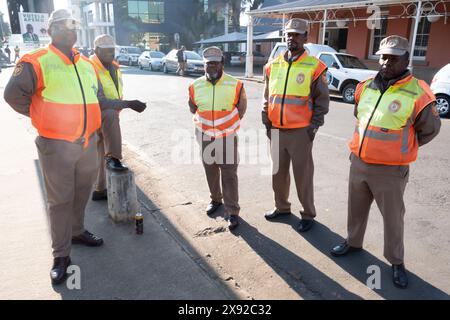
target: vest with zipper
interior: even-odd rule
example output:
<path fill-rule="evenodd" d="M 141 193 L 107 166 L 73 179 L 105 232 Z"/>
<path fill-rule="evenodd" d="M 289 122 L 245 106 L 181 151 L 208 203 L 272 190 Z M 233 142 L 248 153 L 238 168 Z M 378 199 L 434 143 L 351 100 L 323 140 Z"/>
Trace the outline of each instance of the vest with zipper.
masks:
<path fill-rule="evenodd" d="M 113 60 L 113 66 L 115 67 L 117 80 L 117 87 L 109 71 L 104 67 L 102 63 L 96 55 L 91 55 L 90 59 L 93 63 L 98 73 L 100 81 L 102 85 L 105 96 L 108 99 L 118 99 L 123 100 L 123 86 L 122 73 L 118 64 Z"/>
<path fill-rule="evenodd" d="M 20 61 L 30 63 L 34 68 L 37 78 L 37 92 L 33 95 L 30 110 L 30 115 L 33 125 L 41 136 L 48 138 L 80 143 L 87 147 L 89 138 L 101 125 L 101 112 L 97 97 L 98 87 L 98 77 L 93 65 L 87 58 L 81 56 L 77 51 L 73 50 L 74 57 L 72 61 L 54 46 L 50 44 L 47 48 L 39 49 L 22 57 Z"/>
<path fill-rule="evenodd" d="M 357 121 L 353 138 L 349 145 L 351 152 L 367 163 L 389 165 L 407 165 L 417 159 L 418 147 L 418 142 L 414 128 L 414 123 L 416 118 L 424 108 L 435 101 L 435 97 L 426 83 L 409 75 L 393 84 L 382 94 L 374 84 L 373 78 L 359 84 L 355 93 L 355 100 L 357 104 Z"/>
<path fill-rule="evenodd" d="M 198 79 L 189 87 L 189 93 L 191 101 L 198 107 L 197 111 L 193 118 L 194 125 L 205 134 L 215 138 L 222 138 L 238 131 L 240 127 L 240 119 L 237 107 L 239 100 L 242 87 L 242 82 L 229 75 L 223 73 L 222 77 L 214 84 L 207 80 L 205 75 Z"/>
<path fill-rule="evenodd" d="M 310 125 L 313 112 L 313 102 L 310 96 L 311 90 L 311 85 L 327 68 L 325 64 L 318 59 L 308 55 L 306 50 L 299 58 L 292 62 L 287 62 L 284 58 L 284 54 L 277 57 L 266 69 L 269 80 L 269 94 L 268 117 L 275 128 L 285 128 L 289 129 L 306 127 Z"/>

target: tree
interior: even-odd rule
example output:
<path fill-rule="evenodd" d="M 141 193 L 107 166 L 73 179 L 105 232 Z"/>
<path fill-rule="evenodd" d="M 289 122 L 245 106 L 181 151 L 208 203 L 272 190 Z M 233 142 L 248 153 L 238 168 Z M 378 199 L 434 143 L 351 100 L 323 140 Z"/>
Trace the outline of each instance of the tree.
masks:
<path fill-rule="evenodd" d="M 228 4 L 231 12 L 232 27 L 234 32 L 240 32 L 240 16 L 243 11 L 248 7 L 252 10 L 257 9 L 260 5 L 264 3 L 264 0 L 219 0 L 219 2 L 224 8 L 226 4 Z"/>
<path fill-rule="evenodd" d="M 201 39 L 201 38 L 205 39 L 210 37 L 214 35 L 218 30 L 223 30 L 223 24 L 218 23 L 217 14 L 218 13 L 209 11 L 205 12 L 203 5 L 203 0 L 194 0 L 193 2 L 192 11 L 196 13 L 188 16 L 187 20 L 184 25 L 180 26 L 180 30 L 184 30 L 181 36 L 181 43 L 185 45 L 189 48 L 193 43 Z"/>

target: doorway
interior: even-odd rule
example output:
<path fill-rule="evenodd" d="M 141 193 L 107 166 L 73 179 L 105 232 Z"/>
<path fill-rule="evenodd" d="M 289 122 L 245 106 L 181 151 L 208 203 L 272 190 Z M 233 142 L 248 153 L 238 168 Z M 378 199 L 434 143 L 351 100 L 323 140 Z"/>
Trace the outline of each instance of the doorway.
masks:
<path fill-rule="evenodd" d="M 346 51 L 347 46 L 348 28 L 339 28 L 334 24 L 336 23 L 329 23 L 331 26 L 328 25 L 325 31 L 325 39 L 324 44 L 329 46 L 333 48 L 338 52 L 340 52 L 345 53 Z M 321 34 L 323 31 L 323 29 L 321 29 Z"/>

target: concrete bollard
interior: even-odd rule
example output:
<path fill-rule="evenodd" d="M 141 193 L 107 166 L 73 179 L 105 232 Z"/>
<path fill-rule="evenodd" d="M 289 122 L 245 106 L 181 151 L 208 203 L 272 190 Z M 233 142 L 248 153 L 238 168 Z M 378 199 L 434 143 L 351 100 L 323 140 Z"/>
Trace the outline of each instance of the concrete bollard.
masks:
<path fill-rule="evenodd" d="M 139 204 L 138 204 L 136 188 L 133 171 L 129 170 L 122 172 L 118 172 L 107 169 L 106 171 L 107 179 L 107 186 L 108 208 L 109 214 L 114 222 L 125 222 L 132 221 L 137 213 L 139 212 Z"/>

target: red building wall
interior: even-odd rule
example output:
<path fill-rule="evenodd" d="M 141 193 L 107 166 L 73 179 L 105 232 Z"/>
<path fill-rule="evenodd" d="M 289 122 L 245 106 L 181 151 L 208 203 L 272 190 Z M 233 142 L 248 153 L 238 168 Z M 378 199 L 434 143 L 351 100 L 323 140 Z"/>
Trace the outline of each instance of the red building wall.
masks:
<path fill-rule="evenodd" d="M 428 62 L 428 66 L 432 68 L 440 68 L 446 64 L 450 63 L 450 21 L 447 21 L 447 24 L 444 24 L 444 19 L 442 16 L 437 22 L 433 22 L 431 25 L 426 61 Z"/>
<path fill-rule="evenodd" d="M 387 36 L 392 35 L 399 35 L 408 39 L 410 38 L 410 36 L 412 24 L 413 19 L 407 18 L 409 19 L 404 19 L 400 18 L 398 19 L 389 19 L 388 21 L 387 32 Z M 393 7 L 389 7 L 389 16 L 393 17 L 398 15 L 402 13 L 403 9 L 397 6 Z"/>
<path fill-rule="evenodd" d="M 371 32 L 367 25 L 366 21 L 356 21 L 356 28 L 353 22 L 350 22 L 348 27 L 347 46 L 347 53 L 355 55 L 364 60 L 367 56 L 369 48 L 369 44 Z"/>
<path fill-rule="evenodd" d="M 312 23 L 311 25 L 310 23 L 310 28 L 308 38 L 308 42 L 315 43 L 320 43 L 321 41 L 319 38 L 319 33 L 321 24 L 319 23 Z"/>

